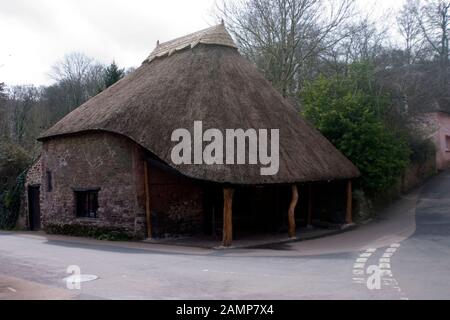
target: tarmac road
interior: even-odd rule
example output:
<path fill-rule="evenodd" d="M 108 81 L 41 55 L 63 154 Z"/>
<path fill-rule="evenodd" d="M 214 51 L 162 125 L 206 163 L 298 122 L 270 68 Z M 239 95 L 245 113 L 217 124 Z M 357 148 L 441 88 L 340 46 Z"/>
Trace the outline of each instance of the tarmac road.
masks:
<path fill-rule="evenodd" d="M 256 249 L 213 250 L 142 243 L 117 243 L 32 233 L 0 233 L 0 299 L 394 299 L 450 299 L 450 172 L 445 172 L 432 179 L 422 188 L 405 196 L 384 212 L 374 222 L 342 234 L 314 240 Z M 96 281 L 81 283 L 81 290 L 69 290 L 66 286 L 67 268 L 72 265 L 79 266 L 82 274 L 95 275 L 99 277 Z"/>

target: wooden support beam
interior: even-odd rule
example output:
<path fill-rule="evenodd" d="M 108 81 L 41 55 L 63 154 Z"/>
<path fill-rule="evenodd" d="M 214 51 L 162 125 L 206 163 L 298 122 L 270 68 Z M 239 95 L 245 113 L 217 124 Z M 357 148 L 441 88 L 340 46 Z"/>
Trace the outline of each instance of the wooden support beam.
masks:
<path fill-rule="evenodd" d="M 146 218 L 147 232 L 147 236 L 150 240 L 152 237 L 152 231 L 151 216 L 150 199 L 149 182 L 148 165 L 147 161 L 144 160 L 144 173 L 145 193 L 145 202 Z"/>
<path fill-rule="evenodd" d="M 347 224 L 351 224 L 353 223 L 352 214 L 352 199 L 353 201 L 352 194 L 352 182 L 350 179 L 347 183 L 347 193 L 346 191 L 347 196 L 346 213 L 346 222 Z"/>
<path fill-rule="evenodd" d="M 312 192 L 312 186 L 310 183 L 308 186 L 308 209 L 307 226 L 308 228 L 312 228 Z"/>
<path fill-rule="evenodd" d="M 223 241 L 222 246 L 227 247 L 231 246 L 233 238 L 232 214 L 232 210 L 233 198 L 234 190 L 230 188 L 224 188 L 224 210 L 223 215 L 224 213 L 223 220 Z"/>
<path fill-rule="evenodd" d="M 288 213 L 289 231 L 289 237 L 292 238 L 296 238 L 296 228 L 295 215 L 295 211 L 298 201 L 299 197 L 298 193 L 298 189 L 296 185 L 292 185 L 292 197 Z"/>

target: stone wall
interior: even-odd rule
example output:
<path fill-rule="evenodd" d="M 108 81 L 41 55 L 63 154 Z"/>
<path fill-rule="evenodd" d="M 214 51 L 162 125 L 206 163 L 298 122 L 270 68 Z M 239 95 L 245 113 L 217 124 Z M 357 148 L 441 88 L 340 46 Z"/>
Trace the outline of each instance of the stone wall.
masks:
<path fill-rule="evenodd" d="M 24 191 L 22 196 L 20 213 L 19 218 L 17 224 L 17 228 L 25 230 L 25 229 L 29 229 L 29 218 L 28 195 L 28 186 L 38 186 L 42 185 L 42 170 L 41 157 L 39 157 L 29 169 L 26 175 L 24 187 Z M 41 192 L 40 202 L 42 208 L 42 194 Z"/>
<path fill-rule="evenodd" d="M 194 234 L 202 232 L 204 219 L 203 208 L 203 188 L 201 184 L 178 174 L 169 168 L 150 162 L 149 167 L 149 179 L 150 199 L 152 218 L 152 233 L 154 237 L 164 237 L 185 234 Z"/>
<path fill-rule="evenodd" d="M 450 168 L 450 115 L 446 113 L 442 112 L 430 112 L 428 113 L 422 114 L 415 119 L 416 126 L 421 129 L 425 136 L 432 140 L 436 147 L 436 168 L 439 170 L 445 170 Z"/>
<path fill-rule="evenodd" d="M 436 158 L 432 157 L 427 161 L 423 163 L 417 164 L 411 164 L 406 170 L 402 178 L 400 190 L 403 193 L 407 192 L 422 184 L 430 177 L 436 174 L 437 170 L 436 163 Z"/>
<path fill-rule="evenodd" d="M 437 168 L 440 170 L 445 170 L 450 168 L 450 115 L 446 113 L 440 112 L 437 115 L 437 119 L 439 126 L 439 132 L 436 143 L 438 151 L 437 158 Z"/>
<path fill-rule="evenodd" d="M 122 136 L 104 132 L 93 132 L 76 135 L 55 138 L 43 143 L 41 179 L 43 182 L 41 186 L 41 222 L 44 230 L 55 230 L 55 226 L 79 226 L 85 228 L 105 228 L 117 229 L 133 236 L 140 238 L 145 237 L 145 202 L 143 169 L 144 161 L 144 150 L 133 142 Z M 99 189 L 97 218 L 80 218 L 76 216 L 75 189 Z M 48 175 L 51 175 L 52 189 L 48 184 Z"/>

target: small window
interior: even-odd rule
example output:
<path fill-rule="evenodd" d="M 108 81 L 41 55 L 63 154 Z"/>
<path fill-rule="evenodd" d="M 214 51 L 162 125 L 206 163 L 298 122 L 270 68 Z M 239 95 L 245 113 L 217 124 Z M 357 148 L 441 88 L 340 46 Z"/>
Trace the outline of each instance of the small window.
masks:
<path fill-rule="evenodd" d="M 46 173 L 47 179 L 47 192 L 52 192 L 53 188 L 52 181 L 52 175 L 51 171 L 47 171 Z"/>
<path fill-rule="evenodd" d="M 450 152 L 450 136 L 445 136 L 446 148 L 446 152 Z"/>
<path fill-rule="evenodd" d="M 98 202 L 98 190 L 85 190 L 83 191 L 75 191 L 76 209 L 76 213 L 77 217 L 84 218 L 97 218 Z"/>

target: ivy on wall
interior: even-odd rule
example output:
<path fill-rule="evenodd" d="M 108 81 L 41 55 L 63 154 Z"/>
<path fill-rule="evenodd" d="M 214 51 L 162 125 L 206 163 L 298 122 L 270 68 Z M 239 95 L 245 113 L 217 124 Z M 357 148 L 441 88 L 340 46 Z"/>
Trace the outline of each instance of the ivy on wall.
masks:
<path fill-rule="evenodd" d="M 27 169 L 17 177 L 16 182 L 12 187 L 6 190 L 0 191 L 0 229 L 9 230 L 13 229 L 16 225 L 19 215 L 22 195 L 24 191 L 25 180 Z"/>

